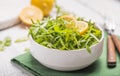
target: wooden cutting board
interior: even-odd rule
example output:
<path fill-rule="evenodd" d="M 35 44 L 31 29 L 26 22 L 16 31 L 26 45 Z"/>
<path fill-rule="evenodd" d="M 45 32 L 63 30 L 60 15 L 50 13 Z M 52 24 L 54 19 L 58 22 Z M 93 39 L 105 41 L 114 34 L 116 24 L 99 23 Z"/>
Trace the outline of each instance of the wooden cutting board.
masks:
<path fill-rule="evenodd" d="M 20 19 L 19 21 L 18 16 L 21 10 L 26 6 L 30 4 L 30 0 L 0 0 L 0 30 L 3 29 L 4 29 L 11 26 L 16 24 L 20 22 Z"/>

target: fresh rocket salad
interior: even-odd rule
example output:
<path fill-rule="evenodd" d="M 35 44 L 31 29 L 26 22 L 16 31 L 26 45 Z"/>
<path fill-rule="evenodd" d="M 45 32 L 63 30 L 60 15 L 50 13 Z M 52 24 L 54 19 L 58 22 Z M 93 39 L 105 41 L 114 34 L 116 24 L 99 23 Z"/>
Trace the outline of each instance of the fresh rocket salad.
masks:
<path fill-rule="evenodd" d="M 50 48 L 62 50 L 68 50 L 66 51 L 80 49 L 85 48 L 89 51 L 87 52 L 91 52 L 90 50 L 90 46 L 94 45 L 94 44 L 98 43 L 101 38 L 102 34 L 102 31 L 97 28 L 96 29 L 95 23 L 94 23 L 90 21 L 86 21 L 80 18 L 77 18 L 73 16 L 69 15 L 65 15 L 57 17 L 55 19 L 51 18 L 47 18 L 42 21 L 33 22 L 33 24 L 30 28 L 29 32 L 34 41 L 35 41 L 39 44 L 47 47 Z"/>

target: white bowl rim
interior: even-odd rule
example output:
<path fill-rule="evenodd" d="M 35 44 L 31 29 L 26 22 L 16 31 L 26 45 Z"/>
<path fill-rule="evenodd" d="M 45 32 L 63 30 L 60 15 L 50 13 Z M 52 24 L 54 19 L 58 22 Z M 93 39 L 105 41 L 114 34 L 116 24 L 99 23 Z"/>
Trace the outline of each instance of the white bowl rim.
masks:
<path fill-rule="evenodd" d="M 57 49 L 49 48 L 38 43 L 33 39 L 31 35 L 30 34 L 30 39 L 36 44 L 39 46 L 41 46 L 45 48 L 50 49 L 53 51 L 59 51 L 64 52 L 77 51 L 86 51 L 86 48 L 79 49 L 69 50 L 61 50 Z M 103 29 L 99 26 L 95 25 L 98 29 L 102 31 L 102 36 L 98 43 L 94 44 L 95 45 L 90 46 L 90 49 L 94 47 L 99 44 L 99 43 L 103 41 L 104 37 L 104 33 Z M 92 51 L 92 50 L 91 49 L 91 51 Z"/>

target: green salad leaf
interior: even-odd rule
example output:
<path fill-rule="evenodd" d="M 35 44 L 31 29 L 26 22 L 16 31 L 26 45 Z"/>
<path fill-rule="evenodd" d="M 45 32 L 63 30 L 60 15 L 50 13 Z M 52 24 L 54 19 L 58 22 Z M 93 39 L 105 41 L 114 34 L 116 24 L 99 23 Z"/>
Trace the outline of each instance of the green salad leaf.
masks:
<path fill-rule="evenodd" d="M 72 28 L 73 29 L 67 28 L 66 29 L 66 24 L 69 22 L 65 21 L 67 20 L 61 19 L 57 17 L 56 19 L 48 18 L 40 22 L 39 21 L 35 23 L 30 27 L 29 32 L 33 39 L 39 44 L 47 47 L 50 48 L 62 50 L 72 50 L 86 48 L 90 54 L 90 51 L 91 53 L 90 46 L 91 46 L 97 43 L 98 43 L 101 38 L 102 33 L 99 29 L 95 27 L 95 23 L 90 22 L 92 21 L 85 21 L 86 22 L 88 23 L 89 28 L 87 32 L 81 35 L 80 34 L 76 29 Z M 84 21 L 83 19 L 79 19 L 81 18 L 77 19 L 80 21 L 80 20 Z"/>
<path fill-rule="evenodd" d="M 4 51 L 5 47 L 7 47 L 11 45 L 12 43 L 12 41 L 10 37 L 5 37 L 4 40 L 1 41 L 0 39 L 0 51 Z"/>
<path fill-rule="evenodd" d="M 29 37 L 26 36 L 26 37 L 19 38 L 15 40 L 15 43 L 24 42 L 29 40 Z"/>
<path fill-rule="evenodd" d="M 11 44 L 11 38 L 10 37 L 6 37 L 4 40 L 4 45 L 6 46 L 10 46 Z"/>

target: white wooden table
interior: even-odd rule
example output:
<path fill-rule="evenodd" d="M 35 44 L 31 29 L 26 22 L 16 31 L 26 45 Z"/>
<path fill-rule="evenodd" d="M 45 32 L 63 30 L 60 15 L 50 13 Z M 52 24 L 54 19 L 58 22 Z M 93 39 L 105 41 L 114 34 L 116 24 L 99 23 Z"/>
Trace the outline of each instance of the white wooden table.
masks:
<path fill-rule="evenodd" d="M 116 21 L 117 24 L 115 32 L 116 34 L 120 35 L 119 30 L 120 32 L 120 13 L 119 15 L 120 11 L 120 2 L 117 1 L 119 0 L 58 0 L 59 5 L 61 5 L 65 9 L 71 12 L 73 12 L 77 15 L 83 17 L 87 19 L 91 19 L 97 23 L 98 24 L 99 24 L 103 23 L 103 19 L 98 13 L 99 12 L 108 16 L 112 18 Z M 12 39 L 12 45 L 10 47 L 4 48 L 6 49 L 2 52 L 0 52 L 0 76 L 30 76 L 25 72 L 24 72 L 12 65 L 10 60 L 15 57 L 23 53 L 25 53 L 24 49 L 30 47 L 30 45 L 29 41 L 21 43 L 14 43 L 14 41 L 18 38 L 20 38 L 27 35 L 28 33 L 28 32 L 24 26 L 23 24 L 19 24 L 15 26 L 5 30 L 1 31 L 0 32 L 0 40 L 6 37 L 6 36 L 10 36 Z M 97 14 L 96 12 L 97 11 Z"/>

